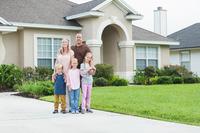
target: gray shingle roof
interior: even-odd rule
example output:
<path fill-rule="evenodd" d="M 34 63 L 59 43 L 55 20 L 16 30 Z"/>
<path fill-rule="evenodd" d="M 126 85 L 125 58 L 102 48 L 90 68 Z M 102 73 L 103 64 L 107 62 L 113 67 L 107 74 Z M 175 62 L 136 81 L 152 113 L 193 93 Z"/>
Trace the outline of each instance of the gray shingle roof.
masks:
<path fill-rule="evenodd" d="M 63 18 L 70 12 L 70 11 L 72 7 L 76 5 L 76 4 L 67 0 L 0 0 L 0 16 L 9 22 L 19 22 L 28 23 L 47 24 L 55 25 L 74 26 L 81 26 L 75 21 L 68 21 Z"/>
<path fill-rule="evenodd" d="M 197 24 L 194 24 L 181 30 L 174 33 L 168 36 L 169 37 L 174 39 L 180 42 L 180 45 L 178 46 L 172 46 L 169 48 L 174 49 L 190 48 L 193 48 L 200 47 L 200 23 L 195 23 Z"/>
<path fill-rule="evenodd" d="M 77 5 L 74 6 L 71 11 L 68 15 L 69 16 L 81 13 L 90 11 L 92 9 L 98 5 L 104 2 L 106 0 L 94 0 L 92 1 L 91 1 Z"/>
<path fill-rule="evenodd" d="M 162 36 L 153 32 L 147 30 L 133 25 L 132 27 L 132 31 L 133 33 L 132 38 L 133 40 L 146 41 L 157 41 L 172 42 L 176 42 L 176 41 L 167 37 Z"/>

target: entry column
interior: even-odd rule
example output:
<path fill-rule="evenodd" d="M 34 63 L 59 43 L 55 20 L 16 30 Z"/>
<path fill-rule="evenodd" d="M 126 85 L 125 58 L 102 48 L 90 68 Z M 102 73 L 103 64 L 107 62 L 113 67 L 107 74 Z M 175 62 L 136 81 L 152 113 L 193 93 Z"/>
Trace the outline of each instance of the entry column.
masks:
<path fill-rule="evenodd" d="M 101 52 L 102 41 L 100 40 L 87 40 L 86 43 L 90 48 L 93 54 L 94 59 L 94 63 L 97 64 L 101 64 L 102 63 L 101 60 L 101 55 L 102 57 Z"/>
<path fill-rule="evenodd" d="M 134 42 L 132 41 L 121 41 L 123 42 L 119 42 L 120 54 L 120 72 L 118 74 L 119 76 L 128 80 L 131 82 L 133 77 L 133 73 L 134 65 L 133 67 L 134 63 L 133 65 L 134 59 L 133 52 Z"/>

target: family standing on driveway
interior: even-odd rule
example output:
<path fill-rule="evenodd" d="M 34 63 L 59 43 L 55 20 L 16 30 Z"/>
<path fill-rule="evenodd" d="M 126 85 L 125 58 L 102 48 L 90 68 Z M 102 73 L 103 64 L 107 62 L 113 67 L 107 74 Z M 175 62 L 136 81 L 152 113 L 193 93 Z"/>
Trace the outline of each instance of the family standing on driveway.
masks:
<path fill-rule="evenodd" d="M 96 69 L 93 63 L 93 56 L 91 51 L 82 38 L 82 34 L 78 33 L 76 36 L 76 41 L 75 45 L 70 47 L 70 45 L 69 40 L 65 39 L 62 40 L 61 44 L 55 64 L 55 70 L 53 75 L 52 76 L 52 80 L 54 83 L 54 109 L 53 113 L 58 113 L 59 101 L 60 99 L 61 101 L 61 113 L 65 113 L 70 112 L 74 114 L 75 113 L 79 113 L 79 111 L 83 114 L 86 112 L 90 112 L 91 113 L 93 112 L 90 107 L 91 95 L 93 79 L 92 75 L 94 75 L 96 71 Z M 82 102 L 79 110 L 79 106 L 78 108 L 79 103 L 80 89 L 82 93 Z"/>

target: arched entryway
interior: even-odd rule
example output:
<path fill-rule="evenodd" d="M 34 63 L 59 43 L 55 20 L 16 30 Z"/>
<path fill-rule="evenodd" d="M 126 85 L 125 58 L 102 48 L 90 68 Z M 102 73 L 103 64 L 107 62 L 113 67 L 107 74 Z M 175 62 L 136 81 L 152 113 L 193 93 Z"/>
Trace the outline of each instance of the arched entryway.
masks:
<path fill-rule="evenodd" d="M 102 33 L 102 41 L 103 45 L 101 47 L 101 62 L 106 64 L 110 64 L 113 65 L 114 69 L 114 72 L 120 72 L 122 68 L 121 67 L 121 55 L 119 45 L 119 43 L 127 40 L 125 33 L 121 27 L 115 24 L 112 24 L 105 27 Z"/>

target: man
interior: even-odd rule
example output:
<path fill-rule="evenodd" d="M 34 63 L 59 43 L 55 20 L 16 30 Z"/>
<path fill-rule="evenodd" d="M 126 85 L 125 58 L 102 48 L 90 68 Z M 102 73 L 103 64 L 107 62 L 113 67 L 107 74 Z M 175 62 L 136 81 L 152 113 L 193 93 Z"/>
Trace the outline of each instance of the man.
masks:
<path fill-rule="evenodd" d="M 80 33 L 79 32 L 76 36 L 76 41 L 75 46 L 71 46 L 71 48 L 74 52 L 74 57 L 78 59 L 78 68 L 80 68 L 80 64 L 83 63 L 84 59 L 85 56 L 87 52 L 91 52 L 90 48 L 87 46 L 85 41 L 83 41 L 82 34 Z"/>

